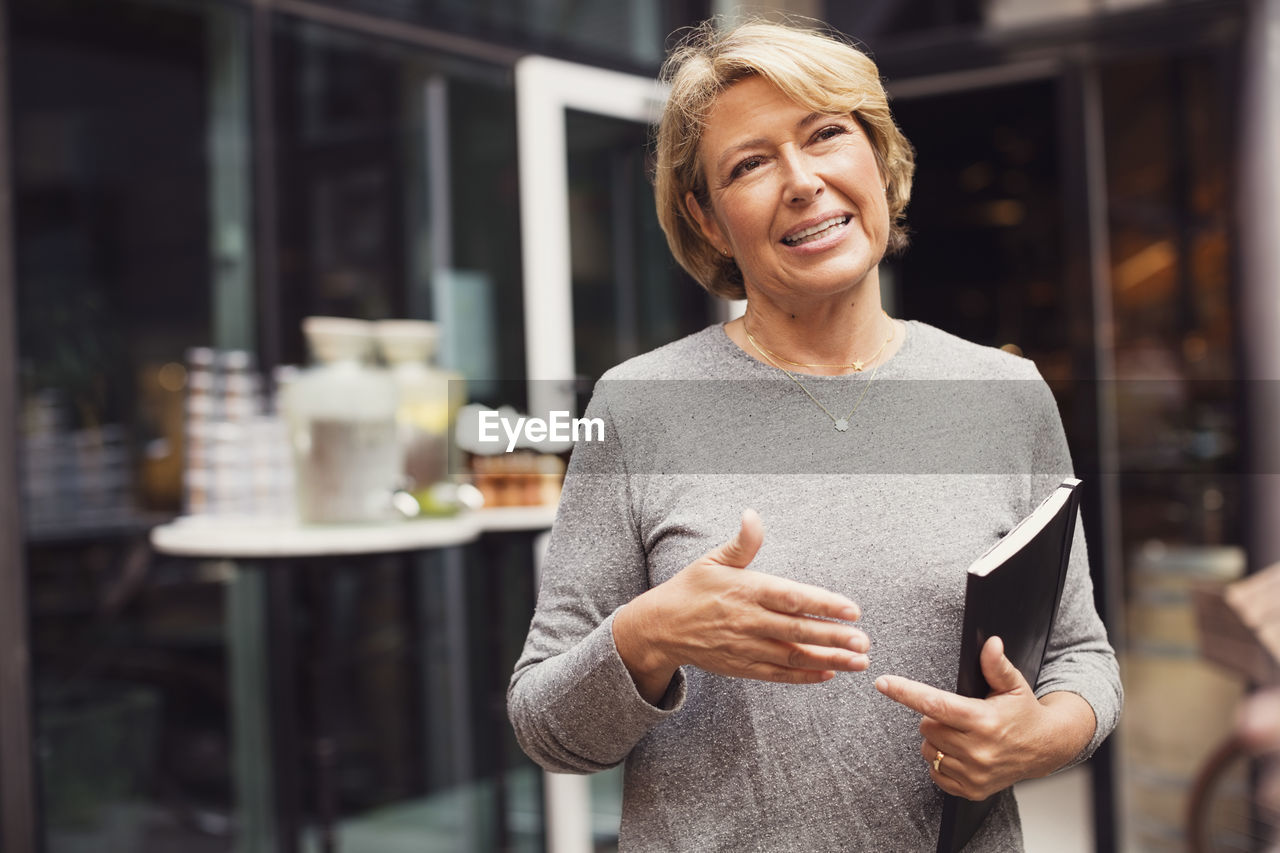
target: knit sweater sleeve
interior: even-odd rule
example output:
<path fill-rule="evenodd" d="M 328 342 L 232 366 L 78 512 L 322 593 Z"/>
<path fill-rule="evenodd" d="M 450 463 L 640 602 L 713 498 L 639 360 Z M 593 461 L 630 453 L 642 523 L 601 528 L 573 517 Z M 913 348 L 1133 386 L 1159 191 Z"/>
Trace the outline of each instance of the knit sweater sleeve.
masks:
<path fill-rule="evenodd" d="M 684 701 L 684 675 L 678 672 L 662 701 L 656 707 L 641 697 L 613 642 L 612 624 L 615 611 L 647 588 L 646 556 L 632 504 L 632 485 L 623 454 L 622 441 L 605 396 L 598 387 L 585 416 L 604 421 L 604 440 L 579 442 L 573 451 L 542 571 L 537 606 L 525 645 L 508 687 L 508 712 L 519 742 L 527 754 L 548 771 L 591 773 L 619 764 L 649 731 L 678 710 Z"/>
<path fill-rule="evenodd" d="M 1067 766 L 1073 765 L 1088 758 L 1117 725 L 1123 702 L 1123 692 L 1115 655 L 1095 606 L 1083 525 L 1077 517 L 1065 588 L 1035 691 L 1038 698 L 1059 691 L 1072 692 L 1082 697 L 1092 707 L 1096 721 L 1095 731 L 1089 743 Z M 1072 472 L 1070 454 L 1055 401 L 1049 387 L 1037 377 L 1034 433 L 1031 506 L 1036 505 Z"/>

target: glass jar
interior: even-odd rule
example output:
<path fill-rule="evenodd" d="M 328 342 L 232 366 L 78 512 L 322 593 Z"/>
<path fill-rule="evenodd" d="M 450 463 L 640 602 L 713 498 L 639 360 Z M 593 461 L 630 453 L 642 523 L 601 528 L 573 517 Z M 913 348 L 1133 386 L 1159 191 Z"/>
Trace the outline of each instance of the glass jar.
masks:
<path fill-rule="evenodd" d="M 440 368 L 433 363 L 439 336 L 438 326 L 433 322 L 410 320 L 385 320 L 375 324 L 375 337 L 382 356 L 392 374 L 398 395 L 398 435 L 403 456 L 406 488 L 422 501 L 424 494 L 434 485 L 448 479 L 451 469 L 451 431 L 464 395 L 462 375 Z"/>
<path fill-rule="evenodd" d="M 295 466 L 298 516 L 303 523 L 342 523 L 380 521 L 394 517 L 392 497 L 401 482 L 403 462 L 396 431 L 397 392 L 389 371 L 370 363 L 373 339 L 371 323 L 347 318 L 307 317 L 302 323 L 315 365 L 301 372 L 288 388 L 284 407 L 288 414 Z"/>

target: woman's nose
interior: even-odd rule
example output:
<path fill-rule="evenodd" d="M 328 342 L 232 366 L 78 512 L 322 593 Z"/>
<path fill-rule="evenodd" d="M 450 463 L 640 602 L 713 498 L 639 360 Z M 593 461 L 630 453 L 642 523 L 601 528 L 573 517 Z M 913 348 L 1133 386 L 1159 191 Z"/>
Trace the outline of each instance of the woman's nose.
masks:
<path fill-rule="evenodd" d="M 783 167 L 786 175 L 785 196 L 789 204 L 803 204 L 811 201 L 823 192 L 823 182 L 816 174 L 812 164 L 802 153 L 796 152 L 783 156 Z"/>

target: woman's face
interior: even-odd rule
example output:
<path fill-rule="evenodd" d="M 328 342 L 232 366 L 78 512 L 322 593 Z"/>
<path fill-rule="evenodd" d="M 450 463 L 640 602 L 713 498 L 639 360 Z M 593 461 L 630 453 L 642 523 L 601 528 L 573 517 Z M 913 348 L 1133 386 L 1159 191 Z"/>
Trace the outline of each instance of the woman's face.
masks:
<path fill-rule="evenodd" d="M 705 236 L 719 250 L 727 249 L 742 270 L 749 296 L 820 297 L 841 294 L 874 275 L 887 243 L 889 220 L 884 184 L 870 140 L 852 115 L 819 115 L 799 106 L 763 78 L 748 77 L 724 91 L 713 106 L 698 153 L 709 191 L 710 209 L 704 209 L 689 192 L 685 203 Z"/>

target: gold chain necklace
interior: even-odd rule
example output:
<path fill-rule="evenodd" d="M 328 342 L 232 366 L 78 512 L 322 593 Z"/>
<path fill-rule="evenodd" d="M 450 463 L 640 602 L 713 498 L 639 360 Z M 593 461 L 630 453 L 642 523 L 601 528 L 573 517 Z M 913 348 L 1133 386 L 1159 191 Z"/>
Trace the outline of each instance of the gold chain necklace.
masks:
<path fill-rule="evenodd" d="M 882 344 L 880 348 L 867 360 L 856 360 L 851 363 L 804 363 L 792 361 L 781 356 L 756 341 L 747 328 L 744 316 L 743 324 L 744 332 L 754 347 L 769 359 L 777 367 L 777 362 L 781 362 L 798 367 L 831 367 L 851 369 L 857 372 L 862 372 L 866 364 L 877 360 L 889 342 L 896 336 L 896 324 L 891 325 L 891 334 Z M 882 314 L 888 319 L 892 320 L 882 308 Z"/>
<path fill-rule="evenodd" d="M 804 392 L 806 396 L 824 412 L 832 422 L 835 429 L 840 432 L 846 432 L 849 428 L 849 422 L 860 406 L 879 370 L 880 364 L 876 364 L 865 383 L 862 391 L 850 412 L 844 418 L 838 418 L 829 411 L 799 380 L 796 376 L 774 361 L 767 352 L 760 347 L 751 335 L 747 332 L 748 339 L 757 350 L 770 364 L 784 373 Z M 893 322 L 891 334 L 886 341 L 885 345 L 895 337 L 897 326 Z M 746 328 L 744 319 L 744 332 Z M 881 351 L 885 348 L 882 344 Z"/>

